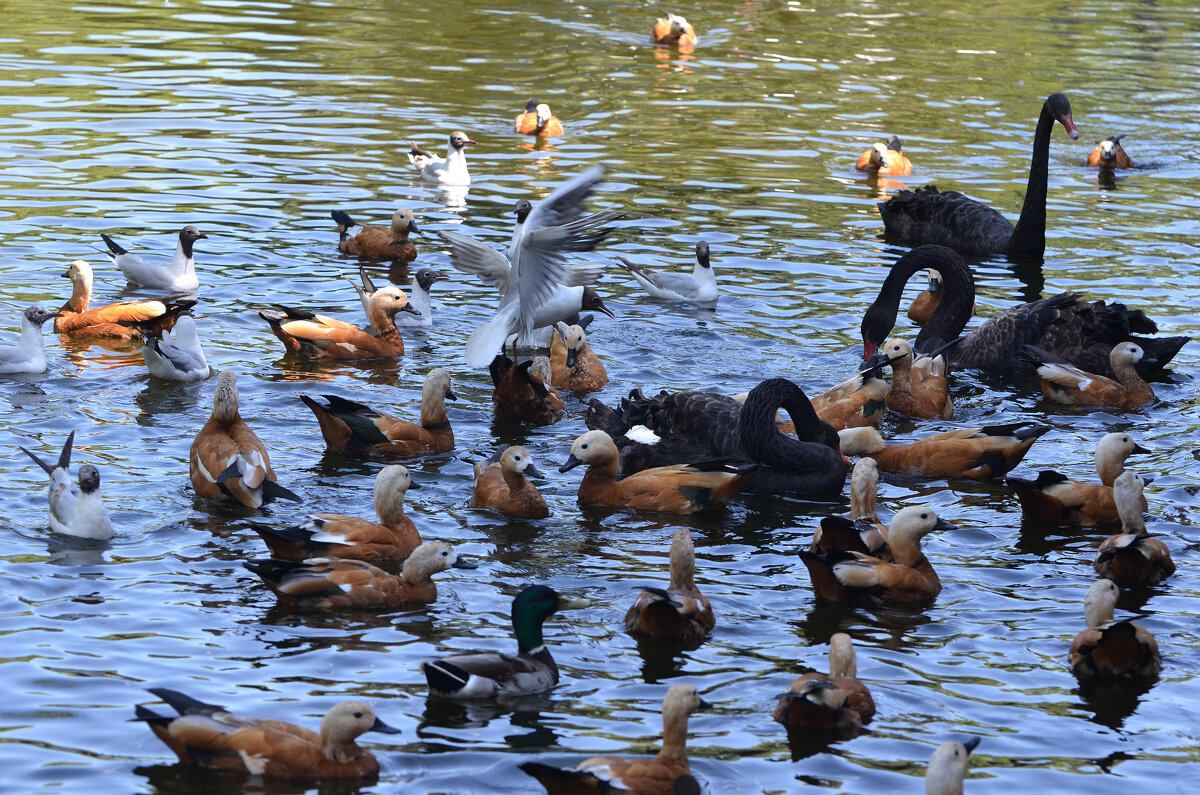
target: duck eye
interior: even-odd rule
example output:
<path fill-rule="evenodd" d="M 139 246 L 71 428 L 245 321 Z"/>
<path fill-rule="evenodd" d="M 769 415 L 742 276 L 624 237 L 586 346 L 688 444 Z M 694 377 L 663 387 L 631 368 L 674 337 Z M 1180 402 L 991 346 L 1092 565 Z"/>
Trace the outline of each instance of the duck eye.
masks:
<path fill-rule="evenodd" d="M 920 518 L 925 519 L 929 518 L 928 517 L 928 514 L 926 513 L 922 513 Z"/>
<path fill-rule="evenodd" d="M 583 444 L 582 446 L 581 444 L 581 449 L 586 449 L 588 448 L 588 444 Z"/>
<path fill-rule="evenodd" d="M 355 712 L 354 715 L 355 718 L 361 718 L 362 716 L 362 712 Z"/>
<path fill-rule="evenodd" d="M 448 551 L 444 550 L 440 554 L 444 557 L 448 556 Z"/>
<path fill-rule="evenodd" d="M 515 461 L 519 461 L 522 460 L 520 455 L 515 455 L 514 458 Z"/>

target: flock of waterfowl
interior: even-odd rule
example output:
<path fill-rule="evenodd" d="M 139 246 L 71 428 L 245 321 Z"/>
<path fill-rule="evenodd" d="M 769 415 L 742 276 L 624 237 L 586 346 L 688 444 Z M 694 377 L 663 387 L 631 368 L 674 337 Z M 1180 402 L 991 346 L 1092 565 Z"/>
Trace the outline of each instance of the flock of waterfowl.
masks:
<path fill-rule="evenodd" d="M 792 381 L 772 377 L 740 397 L 697 391 L 645 395 L 636 388 L 614 408 L 594 399 L 559 472 L 586 467 L 577 493 L 580 506 L 683 514 L 717 510 L 743 492 L 837 497 L 847 485 L 848 455 L 859 457 L 849 478 L 851 513 L 822 519 L 809 549 L 799 552 L 818 600 L 927 606 L 943 587 L 920 542 L 927 534 L 954 529 L 928 506 L 902 506 L 885 525 L 875 511 L 880 472 L 920 478 L 991 480 L 1008 476 L 1050 426 L 1019 421 L 933 433 L 908 444 L 890 443 L 879 431 L 885 411 L 920 419 L 952 420 L 954 370 L 973 369 L 1030 382 L 1035 374 L 1047 399 L 1132 410 L 1156 399 L 1141 373 L 1167 365 L 1188 338 L 1155 338 L 1156 324 L 1139 311 L 1067 293 L 1006 309 L 963 335 L 975 309 L 973 276 L 962 255 L 1041 258 L 1045 244 L 1048 151 L 1055 122 L 1077 138 L 1067 96 L 1047 97 L 1037 124 L 1027 194 L 1016 226 L 983 203 L 931 186 L 899 193 L 879 205 L 888 239 L 913 248 L 896 262 L 862 322 L 863 366 L 842 383 L 812 399 Z M 566 415 L 562 392 L 589 393 L 605 387 L 610 376 L 588 340 L 589 311 L 613 316 L 594 287 L 606 263 L 569 261 L 568 254 L 592 251 L 614 230 L 615 213 L 584 214 L 584 203 L 604 178 L 594 167 L 566 181 L 538 205 L 518 201 L 512 242 L 504 255 L 465 233 L 441 232 L 453 266 L 499 292 L 495 316 L 471 335 L 464 349 L 468 365 L 489 368 L 496 417 L 534 427 L 556 423 Z M 1155 640 L 1142 626 L 1113 616 L 1119 590 L 1156 585 L 1175 571 L 1168 546 L 1145 531 L 1145 478 L 1123 468 L 1127 457 L 1143 451 L 1130 433 L 1105 434 L 1095 450 L 1100 483 L 1079 483 L 1049 469 L 1032 478 L 1006 477 L 1027 518 L 1051 524 L 1119 529 L 1098 547 L 1085 604 L 1086 627 L 1064 653 L 1080 682 L 1143 685 L 1155 679 L 1162 664 Z M 424 539 L 403 508 L 414 478 L 404 464 L 380 468 L 374 487 L 376 519 L 317 512 L 288 527 L 247 523 L 264 541 L 270 557 L 244 563 L 283 603 L 307 609 L 390 608 L 436 601 L 434 574 L 476 567 L 445 543 Z M 94 272 L 84 260 L 70 264 L 71 298 L 55 313 L 34 305 L 24 312 L 21 343 L 0 350 L 0 373 L 41 372 L 47 368 L 40 326 L 51 319 L 62 336 L 142 341 L 147 370 L 158 378 L 185 381 L 210 377 L 193 311 L 199 286 L 193 247 L 207 236 L 187 225 L 170 261 L 139 257 L 103 234 L 110 260 L 131 283 L 172 295 L 91 308 Z M 396 732 L 362 703 L 344 702 L 330 710 L 317 733 L 286 723 L 240 716 L 174 691 L 154 688 L 175 717 L 138 705 L 135 714 L 186 763 L 267 776 L 314 778 L 376 776 L 380 763 L 355 740 L 367 731 Z M 416 271 L 411 294 L 391 285 L 377 287 L 364 266 L 347 294 L 347 317 L 357 295 L 369 327 L 291 306 L 258 312 L 290 355 L 318 359 L 369 359 L 404 355 L 401 329 L 433 323 L 432 287 L 448 277 L 426 267 Z M 516 653 L 460 653 L 422 664 L 432 697 L 484 700 L 548 690 L 560 675 L 541 632 L 546 619 L 575 601 L 534 583 L 511 600 Z M 435 366 L 426 373 L 419 418 L 400 418 L 339 395 L 302 396 L 330 452 L 413 461 L 456 446 L 444 401 L 456 399 L 448 370 Z M 211 419 L 196 433 L 188 458 L 195 493 L 255 508 L 274 499 L 304 500 L 277 479 L 267 447 L 240 416 L 236 373 L 217 375 Z M 687 717 L 706 705 L 695 685 L 675 684 L 663 698 L 663 749 L 653 758 L 595 757 L 568 771 L 533 761 L 520 766 L 551 792 L 699 792 L 686 758 Z M 800 675 L 776 701 L 774 718 L 792 729 L 831 733 L 857 730 L 877 712 L 869 690 L 858 678 L 850 636 L 838 632 L 829 645 L 829 672 Z M 700 593 L 692 535 L 678 528 L 671 543 L 669 585 L 641 589 L 624 619 L 628 632 L 698 647 L 720 621 L 721 607 Z M 49 524 L 55 532 L 94 540 L 113 536 L 96 467 L 85 463 L 71 479 L 72 432 L 53 465 L 21 447 L 49 475 Z M 543 477 L 527 448 L 511 445 L 475 466 L 470 506 L 529 520 L 550 513 L 532 478 Z M 417 258 L 412 211 L 398 210 L 389 227 L 362 225 L 335 209 L 339 251 L 348 256 L 407 263 Z M 700 242 L 692 274 L 662 272 L 620 260 L 637 283 L 658 300 L 711 304 L 719 298 L 708 243 Z M 466 133 L 453 132 L 445 159 L 412 144 L 409 159 L 423 178 L 441 185 L 469 184 Z M 927 792 L 960 794 L 974 737 L 940 746 L 930 759 Z M 905 283 L 917 272 L 929 272 L 929 286 L 909 313 L 923 328 L 914 341 L 891 337 Z M 856 167 L 877 174 L 911 174 L 912 166 L 895 136 L 863 153 Z M 564 127 L 545 104 L 532 99 L 513 124 L 520 135 L 561 136 Z M 694 47 L 696 32 L 684 18 L 670 13 L 653 27 L 654 43 Z M 1116 137 L 1100 143 L 1088 164 L 1112 168 L 1133 166 Z M 523 350 L 549 347 L 549 355 L 521 360 Z"/>

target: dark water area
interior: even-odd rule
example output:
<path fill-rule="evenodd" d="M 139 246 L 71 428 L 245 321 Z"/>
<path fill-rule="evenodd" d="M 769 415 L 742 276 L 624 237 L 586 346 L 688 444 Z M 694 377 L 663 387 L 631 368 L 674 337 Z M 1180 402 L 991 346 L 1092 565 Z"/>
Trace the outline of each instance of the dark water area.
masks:
<path fill-rule="evenodd" d="M 169 254 L 184 223 L 200 227 L 198 328 L 213 368 L 238 371 L 242 414 L 268 446 L 281 481 L 306 499 L 253 511 L 196 498 L 187 478 L 189 444 L 210 413 L 214 381 L 182 385 L 149 378 L 138 354 L 47 336 L 48 373 L 0 377 L 2 499 L 0 760 L 7 786 L 75 792 L 535 792 L 516 765 L 531 758 L 567 765 L 593 753 L 652 754 L 659 744 L 661 698 L 672 681 L 693 682 L 716 708 L 691 719 L 691 768 L 709 792 L 920 793 L 926 759 L 942 741 L 978 734 L 968 793 L 1200 791 L 1200 640 L 1195 617 L 1199 344 L 1188 344 L 1154 387 L 1160 401 L 1132 412 L 1059 408 L 1028 384 L 954 374 L 956 425 L 1038 420 L 1053 425 L 1016 473 L 1052 468 L 1093 481 L 1092 450 L 1104 432 L 1126 430 L 1152 451 L 1130 465 L 1150 474 L 1148 527 L 1171 547 L 1178 574 L 1118 606 L 1157 636 L 1165 664 L 1160 681 L 1143 694 L 1083 693 L 1066 665 L 1102 532 L 1024 527 L 1015 497 L 1002 483 L 890 482 L 880 486 L 883 514 L 926 503 L 959 529 L 927 538 L 924 549 L 946 587 L 926 611 L 837 609 L 817 603 L 799 558 L 819 518 L 845 505 L 758 496 L 702 517 L 580 511 L 574 500 L 581 472 L 553 473 L 584 426 L 578 398 L 565 421 L 518 435 L 492 425 L 488 374 L 465 367 L 461 344 L 494 310 L 494 291 L 451 269 L 435 231 L 466 228 L 499 247 L 510 236 L 514 200 L 542 197 L 567 175 L 603 163 L 609 179 L 593 205 L 629 216 L 595 256 L 612 264 L 600 288 L 620 320 L 599 319 L 589 336 L 613 380 L 598 397 L 613 405 L 633 387 L 742 392 L 768 376 L 788 376 L 813 394 L 850 376 L 862 358 L 858 322 L 902 248 L 884 244 L 875 200 L 898 187 L 933 183 L 967 192 L 1016 218 L 1024 194 L 1033 129 L 1043 98 L 1060 89 L 1070 96 L 1081 138 L 1070 142 L 1058 126 L 1051 141 L 1047 253 L 1040 270 L 990 260 L 976 265 L 979 316 L 1067 289 L 1145 309 L 1169 336 L 1200 332 L 1198 18 L 1193 7 L 1157 3 L 709 2 L 673 8 L 697 25 L 701 46 L 686 54 L 646 43 L 658 7 L 622 3 L 174 2 L 34 6 L 9 14 L 0 37 L 0 323 L 12 330 L 28 303 L 57 307 L 70 295 L 65 266 L 82 257 L 97 271 L 96 302 L 130 293 L 98 248 L 104 231 L 136 251 Z M 440 575 L 438 603 L 414 610 L 309 614 L 285 610 L 240 563 L 265 551 L 244 520 L 285 523 L 317 510 L 371 517 L 375 463 L 326 454 L 316 423 L 297 395 L 330 392 L 415 418 L 424 374 L 435 365 L 449 369 L 459 401 L 448 405 L 457 448 L 410 464 L 423 489 L 409 494 L 408 512 L 425 538 L 447 541 L 481 568 Z M 148 687 L 168 687 L 241 711 L 315 726 L 333 703 L 365 699 L 402 735 L 364 735 L 384 766 L 379 784 L 306 787 L 185 770 L 143 724 L 127 722 Z M 412 208 L 421 226 L 418 263 L 454 275 L 434 288 L 434 328 L 407 333 L 401 361 L 318 365 L 290 360 L 254 310 L 281 302 L 359 321 L 359 301 L 337 273 L 357 266 L 338 254 L 330 209 L 381 223 L 398 207 Z M 427 701 L 420 661 L 465 648 L 512 650 L 510 597 L 535 581 L 591 601 L 545 625 L 563 680 L 553 691 L 512 704 L 459 706 Z M 864 734 L 824 745 L 795 741 L 770 717 L 775 697 L 799 671 L 825 668 L 828 638 L 848 631 L 880 712 Z M 630 638 L 622 622 L 637 585 L 666 582 L 669 537 L 682 524 L 695 534 L 699 585 L 713 602 L 718 626 L 700 649 L 680 652 Z M 75 429 L 75 462 L 97 465 L 117 535 L 105 545 L 54 536 L 46 526 L 45 476 L 16 447 L 21 444 L 50 459 Z M 527 523 L 469 509 L 472 464 L 515 437 L 546 472 L 551 518 Z M 715 309 L 663 304 L 646 297 L 611 257 L 690 270 L 696 240 L 707 239 L 723 294 Z M 440 153 L 456 128 L 472 135 L 470 192 L 452 196 L 415 178 L 404 154 L 411 140 Z M 853 169 L 861 151 L 895 133 L 915 165 L 912 177 L 867 179 Z M 568 135 L 540 143 L 512 134 L 512 119 L 535 93 L 562 118 Z M 1104 180 L 1082 164 L 1094 142 L 1115 134 L 1140 167 Z"/>

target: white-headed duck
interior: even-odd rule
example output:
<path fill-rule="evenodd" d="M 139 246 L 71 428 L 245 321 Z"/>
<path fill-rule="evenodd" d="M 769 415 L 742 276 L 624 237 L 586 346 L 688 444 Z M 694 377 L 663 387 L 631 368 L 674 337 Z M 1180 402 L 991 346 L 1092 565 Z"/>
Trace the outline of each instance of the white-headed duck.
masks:
<path fill-rule="evenodd" d="M 495 416 L 499 421 L 541 426 L 554 424 L 565 416 L 566 408 L 561 395 L 549 384 L 552 377 L 552 368 L 547 357 L 540 357 L 517 364 L 515 360 L 502 353 L 497 355 L 489 366 L 489 372 L 494 386 L 493 405 Z M 546 359 L 544 367 L 537 359 Z"/>
<path fill-rule="evenodd" d="M 829 661 L 829 675 L 812 671 L 793 680 L 786 693 L 781 696 L 774 714 L 775 719 L 789 726 L 822 729 L 842 729 L 857 728 L 875 716 L 875 704 L 867 686 L 857 678 L 856 655 L 850 636 L 844 633 L 836 633 L 830 638 Z M 831 693 L 825 686 L 808 684 L 814 680 L 825 683 L 841 694 Z"/>
<path fill-rule="evenodd" d="M 399 209 L 394 212 L 390 227 L 357 224 L 344 210 L 332 210 L 331 215 L 338 228 L 339 234 L 338 250 L 343 254 L 374 259 L 383 259 L 407 263 L 417 258 L 417 250 L 408 235 L 419 231 L 413 212 L 408 209 Z M 350 231 L 357 226 L 357 232 Z"/>
<path fill-rule="evenodd" d="M 184 226 L 178 235 L 178 243 L 173 258 L 169 261 L 157 258 L 148 261 L 137 255 L 132 254 L 115 242 L 106 233 L 101 236 L 109 250 L 108 257 L 122 272 L 130 283 L 153 289 L 190 293 L 199 289 L 199 281 L 195 269 L 193 247 L 196 240 L 208 238 L 194 226 Z"/>
<path fill-rule="evenodd" d="M 700 592 L 695 583 L 695 556 L 693 539 L 689 529 L 681 528 L 675 531 L 670 551 L 670 582 L 667 589 L 655 588 L 644 588 L 625 616 L 625 625 L 630 634 L 681 641 L 688 646 L 697 647 L 715 625 L 715 619 L 709 599 Z"/>
<path fill-rule="evenodd" d="M 369 300 L 367 316 L 371 326 L 370 332 L 360 329 L 352 324 L 305 310 L 283 307 L 281 312 L 258 311 L 259 316 L 268 322 L 274 334 L 284 345 L 288 352 L 315 358 L 356 359 L 401 356 L 404 352 L 404 343 L 394 321 L 397 312 L 417 313 L 401 289 L 389 285 L 375 291 Z"/>
<path fill-rule="evenodd" d="M 617 259 L 652 297 L 670 301 L 684 301 L 700 304 L 714 303 L 718 300 L 719 294 L 714 272 L 711 266 L 709 244 L 705 241 L 699 241 L 696 245 L 696 263 L 691 274 L 685 274 L 654 270 L 618 256 Z"/>
<path fill-rule="evenodd" d="M 1144 479 L 1132 471 L 1126 471 L 1117 478 L 1113 487 L 1113 496 L 1122 526 L 1122 532 L 1107 539 L 1100 546 L 1094 561 L 1094 568 L 1099 576 L 1112 581 L 1122 588 L 1156 585 L 1176 571 L 1168 548 L 1160 539 L 1152 537 L 1147 533 L 1143 516 L 1143 498 Z"/>
<path fill-rule="evenodd" d="M 527 477 L 541 477 L 542 473 L 536 468 L 531 454 L 525 447 L 511 446 L 501 451 L 488 462 L 477 462 L 474 466 L 475 478 L 471 501 L 471 508 L 494 508 L 509 516 L 527 519 L 541 519 L 549 516 L 548 506 L 535 485 L 529 481 Z"/>
<path fill-rule="evenodd" d="M 1049 426 L 1025 422 L 1004 425 L 969 428 L 932 434 L 909 444 L 888 445 L 876 429 L 867 427 L 840 431 L 842 451 L 847 455 L 873 457 L 881 470 L 911 476 L 934 478 L 987 480 L 999 477 L 1016 467 L 1035 441 L 1049 430 Z"/>
<path fill-rule="evenodd" d="M 449 137 L 447 153 L 445 158 L 421 149 L 416 143 L 411 143 L 408 158 L 421 177 L 427 181 L 450 186 L 466 186 L 470 184 L 471 178 L 468 170 L 465 147 L 478 143 L 461 131 L 455 131 Z"/>
<path fill-rule="evenodd" d="M 861 154 L 856 163 L 856 170 L 868 173 L 893 176 L 911 175 L 912 167 L 910 160 L 903 154 L 901 141 L 898 136 L 892 135 L 887 142 L 878 142 Z"/>
<path fill-rule="evenodd" d="M 881 376 L 880 367 L 869 367 L 812 399 L 812 405 L 819 419 L 839 431 L 848 428 L 870 426 L 878 429 L 882 422 L 885 403 L 889 389 L 887 382 Z"/>
<path fill-rule="evenodd" d="M 408 469 L 401 465 L 388 465 L 379 472 L 374 485 L 374 503 L 379 522 L 338 514 L 321 513 L 309 515 L 303 523 L 285 528 L 276 528 L 256 523 L 249 524 L 265 541 L 273 558 L 297 561 L 318 557 L 400 561 L 405 559 L 423 542 L 416 528 L 404 510 L 404 500 L 407 489 L 415 487 Z"/>
<path fill-rule="evenodd" d="M 560 321 L 556 324 L 550 347 L 551 385 L 580 393 L 597 391 L 607 385 L 609 379 L 604 365 L 595 354 L 588 342 L 585 328 L 581 325 L 568 325 Z"/>
<path fill-rule="evenodd" d="M 298 496 L 278 484 L 266 447 L 240 416 L 236 373 L 227 370 L 220 373 L 214 394 L 212 415 L 194 439 L 189 452 L 190 479 L 197 493 L 209 499 L 231 498 L 248 507 L 256 508 L 277 497 L 300 501 Z"/>
<path fill-rule="evenodd" d="M 907 311 L 907 317 L 917 325 L 921 326 L 927 323 L 942 300 L 942 278 L 940 272 L 932 268 L 928 272 L 928 281 L 926 289 L 921 291 L 913 301 Z"/>
<path fill-rule="evenodd" d="M 965 778 L 969 763 L 969 755 L 980 743 L 980 737 L 970 737 L 965 742 L 951 741 L 944 743 L 933 752 L 928 763 L 925 778 L 926 795 L 963 795 Z"/>
<path fill-rule="evenodd" d="M 1116 169 L 1129 169 L 1135 167 L 1135 163 L 1122 147 L 1120 143 L 1122 136 L 1113 136 L 1101 141 L 1097 141 L 1095 149 L 1090 152 L 1086 161 L 1088 166 L 1107 170 Z"/>
<path fill-rule="evenodd" d="M 39 305 L 31 305 L 22 314 L 20 341 L 14 345 L 0 345 L 0 374 L 25 373 L 44 373 L 47 368 L 42 327 L 46 321 L 60 316 L 59 312 L 52 312 Z"/>
<path fill-rule="evenodd" d="M 137 324 L 152 324 L 160 328 L 170 329 L 178 315 L 196 304 L 196 300 L 150 300 L 121 302 L 98 307 L 90 307 L 93 284 L 93 271 L 86 261 L 74 260 L 63 275 L 71 280 L 73 289 L 71 298 L 59 309 L 59 316 L 55 318 L 53 328 L 56 333 L 97 338 L 142 339 L 143 333 Z"/>
<path fill-rule="evenodd" d="M 889 365 L 892 369 L 892 381 L 887 393 L 886 402 L 887 407 L 903 415 L 926 419 L 953 419 L 953 404 L 947 379 L 948 365 L 947 358 L 941 350 L 928 354 L 916 354 L 912 346 L 904 339 L 894 338 L 886 341 L 871 362 Z"/>
<path fill-rule="evenodd" d="M 627 792 L 639 795 L 674 795 L 681 780 L 694 782 L 691 776 L 686 747 L 688 719 L 694 711 L 710 707 L 692 684 L 680 683 L 669 688 L 663 703 L 663 746 L 654 758 L 604 756 L 585 759 L 573 769 L 566 770 L 535 762 L 527 762 L 519 765 L 523 771 L 538 780 L 550 795 L 576 795 L 580 793 Z"/>
<path fill-rule="evenodd" d="M 211 373 L 198 332 L 195 320 L 189 312 L 178 316 L 171 330 L 143 325 L 142 329 L 145 336 L 142 352 L 144 362 L 150 374 L 161 379 L 187 382 L 207 379 Z"/>
<path fill-rule="evenodd" d="M 1121 591 L 1112 580 L 1104 579 L 1095 582 L 1090 586 L 1084 601 L 1085 616 L 1088 628 L 1078 634 L 1070 646 L 1069 663 L 1075 676 L 1081 680 L 1094 681 L 1146 680 L 1156 678 L 1161 670 L 1161 656 L 1155 639 L 1147 630 L 1131 620 L 1114 621 L 1114 611 Z"/>
<path fill-rule="evenodd" d="M 694 47 L 697 43 L 697 37 L 693 25 L 684 17 L 667 11 L 666 17 L 658 18 L 653 26 L 651 38 L 652 43 L 663 45 L 686 47 Z"/>
<path fill-rule="evenodd" d="M 78 483 L 72 482 L 69 476 L 69 467 L 75 432 L 72 431 L 63 446 L 56 465 L 49 464 L 24 447 L 18 446 L 44 470 L 50 479 L 48 492 L 49 512 L 49 524 L 52 530 L 58 533 L 82 538 L 105 540 L 112 537 L 113 529 L 100 492 L 100 477 L 97 468 L 87 463 L 80 467 L 78 473 Z"/>
<path fill-rule="evenodd" d="M 306 395 L 301 395 L 301 400 L 312 410 L 318 421 L 328 449 L 333 452 L 347 452 L 360 455 L 375 453 L 395 455 L 406 458 L 445 452 L 454 448 L 454 435 L 446 414 L 444 400 L 456 399 L 448 372 L 440 367 L 431 369 L 423 382 L 420 424 L 388 415 L 362 404 L 332 395 L 323 395 L 324 405 Z"/>
<path fill-rule="evenodd" d="M 514 122 L 515 132 L 522 135 L 529 135 L 543 137 L 551 137 L 564 135 L 564 131 L 561 121 L 553 115 L 548 104 L 539 102 L 536 97 L 531 97 L 526 103 L 524 111 L 516 116 Z"/>
<path fill-rule="evenodd" d="M 256 776 L 297 779 L 375 778 L 381 768 L 374 755 L 356 744 L 356 738 L 369 730 L 396 735 L 399 731 L 380 720 L 367 705 L 357 702 L 342 702 L 331 708 L 322 720 L 319 734 L 303 727 L 282 721 L 256 718 L 230 713 L 220 706 L 200 702 L 179 692 L 162 688 L 150 688 L 150 692 L 171 706 L 180 716 L 174 717 L 161 715 L 141 705 L 136 706 L 136 720 L 146 722 L 157 737 L 173 751 L 182 763 Z"/>
<path fill-rule="evenodd" d="M 1144 350 L 1136 343 L 1126 341 L 1113 346 L 1109 354 L 1109 360 L 1115 379 L 1087 372 L 1055 356 L 1030 345 L 1024 346 L 1025 353 L 1038 362 L 1037 372 L 1044 395 L 1052 401 L 1068 405 L 1096 405 L 1127 409 L 1136 408 L 1156 399 L 1153 390 L 1135 369 L 1135 364 L 1144 358 Z"/>

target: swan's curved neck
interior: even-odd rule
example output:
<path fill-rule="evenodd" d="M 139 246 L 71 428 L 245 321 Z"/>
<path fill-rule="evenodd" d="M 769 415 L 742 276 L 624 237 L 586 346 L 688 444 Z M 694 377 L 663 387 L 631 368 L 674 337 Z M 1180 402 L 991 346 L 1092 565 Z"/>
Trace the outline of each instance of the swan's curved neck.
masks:
<path fill-rule="evenodd" d="M 1048 166 L 1050 141 L 1055 119 L 1049 108 L 1044 104 L 1036 128 L 1026 194 L 1021 213 L 1009 242 L 1006 253 L 1010 256 L 1025 258 L 1040 259 L 1044 256 L 1046 221 L 1046 203 L 1048 188 Z"/>
<path fill-rule="evenodd" d="M 864 314 L 863 329 L 864 344 L 881 345 L 894 327 L 904 287 L 911 277 L 919 271 L 932 267 L 942 273 L 943 287 L 943 298 L 918 336 L 915 347 L 922 352 L 927 352 L 959 336 L 972 315 L 975 299 L 975 289 L 971 271 L 962 259 L 948 250 L 940 247 L 922 246 L 901 257 L 891 268 L 876 299 Z"/>
<path fill-rule="evenodd" d="M 799 388 L 784 379 L 775 379 L 774 383 L 762 385 L 751 392 L 739 415 L 739 432 L 745 452 L 753 460 L 768 464 L 793 460 L 798 456 L 803 456 L 803 442 L 823 442 L 820 436 L 821 422 L 811 403 Z M 798 439 L 794 439 L 780 432 L 775 421 L 776 412 L 780 407 L 787 411 L 795 426 Z"/>

